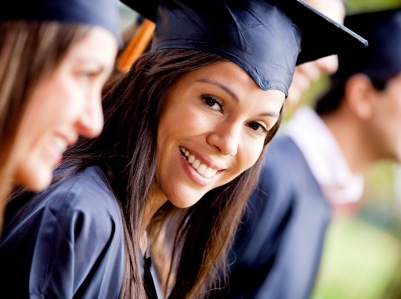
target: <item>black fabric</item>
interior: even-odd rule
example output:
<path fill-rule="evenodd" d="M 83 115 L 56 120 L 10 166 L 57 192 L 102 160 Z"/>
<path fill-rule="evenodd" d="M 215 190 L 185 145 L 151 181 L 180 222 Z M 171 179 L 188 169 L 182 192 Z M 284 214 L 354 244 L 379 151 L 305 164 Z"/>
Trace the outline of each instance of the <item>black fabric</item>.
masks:
<path fill-rule="evenodd" d="M 362 47 L 367 45 L 365 40 L 350 30 L 326 17 L 303 1 L 297 0 L 192 0 L 169 0 L 149 1 L 123 0 L 121 1 L 157 23 L 153 41 L 152 50 L 175 48 L 193 49 L 217 54 L 235 63 L 245 70 L 263 90 L 279 90 L 287 94 L 293 75 L 295 65 L 320 58 L 328 55 L 340 53 Z"/>
<path fill-rule="evenodd" d="M 124 252 L 122 220 L 119 207 L 113 194 L 109 189 L 106 177 L 98 167 L 89 167 L 75 176 L 71 177 L 39 194 L 24 205 L 24 200 L 19 202 L 22 206 L 13 205 L 13 213 L 7 211 L 8 216 L 4 224 L 4 229 L 0 244 L 0 288 L 3 294 L 12 298 L 94 298 L 115 299 L 119 298 L 122 286 L 124 263 Z"/>
<path fill-rule="evenodd" d="M 376 80 L 386 82 L 394 76 L 401 72 L 401 8 L 392 9 L 362 13 L 346 16 L 345 20 L 345 24 L 350 28 L 361 34 L 369 40 L 369 47 L 344 55 L 339 55 L 339 68 L 337 72 L 333 77 L 335 79 L 341 78 L 345 80 L 351 75 L 357 73 L 363 73 Z"/>
<path fill-rule="evenodd" d="M 144 259 L 144 283 L 146 292 L 148 299 L 157 299 L 158 297 L 153 279 L 151 271 L 151 266 L 152 264 L 151 257 L 149 256 Z"/>
<path fill-rule="evenodd" d="M 249 200 L 246 213 L 236 235 L 233 247 L 229 255 L 228 262 L 231 272 L 227 284 L 220 282 L 221 289 L 210 292 L 209 298 L 241 299 L 309 299 L 314 285 L 321 257 L 325 233 L 331 218 L 331 209 L 299 149 L 289 137 L 283 136 L 277 136 L 269 145 L 269 149 L 266 157 L 258 187 Z"/>
<path fill-rule="evenodd" d="M 120 42 L 119 25 L 119 15 L 118 0 L 98 0 L 94 1 L 86 0 L 14 0 L 12 1 L 3 1 L 0 8 L 0 20 L 22 20 L 45 21 L 56 21 L 66 23 L 97 25 L 105 28 L 113 33 Z"/>

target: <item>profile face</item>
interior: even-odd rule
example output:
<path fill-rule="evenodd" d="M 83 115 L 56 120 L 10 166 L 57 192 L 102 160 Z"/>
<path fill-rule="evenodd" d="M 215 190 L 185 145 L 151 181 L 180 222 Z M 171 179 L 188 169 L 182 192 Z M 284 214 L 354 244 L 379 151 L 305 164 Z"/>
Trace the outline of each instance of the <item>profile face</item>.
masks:
<path fill-rule="evenodd" d="M 44 188 L 50 183 L 53 170 L 59 163 L 66 148 L 76 143 L 79 135 L 87 137 L 95 137 L 100 133 L 103 127 L 103 115 L 101 103 L 101 90 L 112 70 L 117 51 L 117 41 L 113 35 L 101 27 L 95 27 L 81 40 L 73 45 L 60 65 L 52 72 L 39 81 L 27 103 L 17 135 L 14 156 L 17 163 L 14 174 L 15 182 L 23 185 L 34 191 L 38 191 Z"/>
<path fill-rule="evenodd" d="M 267 133 L 277 122 L 285 97 L 283 92 L 274 90 L 264 91 L 239 67 L 235 64 L 230 62 L 224 62 L 194 71 L 181 78 L 169 93 L 159 122 L 157 144 L 157 176 L 156 181 L 160 193 L 174 205 L 181 208 L 188 207 L 194 204 L 209 191 L 229 182 L 253 165 L 261 154 Z"/>
<path fill-rule="evenodd" d="M 385 90 L 377 90 L 372 87 L 370 95 L 372 106 L 370 117 L 366 122 L 364 130 L 364 134 L 369 145 L 370 155 L 375 162 L 384 159 L 388 159 L 401 163 L 401 134 L 399 129 L 401 125 L 401 73 L 387 82 Z"/>

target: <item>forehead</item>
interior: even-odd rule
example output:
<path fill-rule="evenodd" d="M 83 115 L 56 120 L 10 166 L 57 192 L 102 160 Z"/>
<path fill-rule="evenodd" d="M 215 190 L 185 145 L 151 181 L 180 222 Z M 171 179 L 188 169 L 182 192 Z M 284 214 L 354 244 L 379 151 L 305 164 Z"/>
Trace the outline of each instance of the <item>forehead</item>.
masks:
<path fill-rule="evenodd" d="M 101 62 L 109 64 L 113 62 L 118 49 L 118 44 L 114 37 L 110 32 L 103 28 L 99 26 L 93 26 L 78 40 L 72 45 L 67 53 L 67 57 L 72 58 L 78 58 L 82 59 L 87 58 Z"/>
<path fill-rule="evenodd" d="M 217 85 L 223 86 L 229 89 L 239 97 L 259 94 L 262 95 L 266 94 L 266 91 L 262 90 L 256 82 L 239 66 L 232 62 L 226 61 L 204 67 L 191 72 L 184 76 L 180 81 L 184 85 L 185 85 L 203 82 L 213 82 Z M 276 92 L 282 94 L 283 98 L 285 97 L 284 92 L 272 88 L 270 91 L 274 90 Z"/>
<path fill-rule="evenodd" d="M 228 100 L 244 111 L 260 114 L 278 115 L 279 112 L 285 100 L 285 96 L 284 92 L 274 89 L 265 91 L 258 86 L 255 82 L 243 69 L 231 62 L 224 62 L 201 68 L 186 75 L 174 86 L 169 94 L 169 98 L 175 102 L 180 101 L 181 97 L 191 96 L 191 97 L 203 94 L 214 96 L 224 101 Z"/>

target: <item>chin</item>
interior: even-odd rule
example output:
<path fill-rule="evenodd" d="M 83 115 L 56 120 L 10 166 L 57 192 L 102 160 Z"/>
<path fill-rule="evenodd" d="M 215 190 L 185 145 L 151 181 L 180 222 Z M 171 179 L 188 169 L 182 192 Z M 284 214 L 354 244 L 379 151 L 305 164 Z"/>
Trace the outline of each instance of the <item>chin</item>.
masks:
<path fill-rule="evenodd" d="M 170 200 L 171 204 L 178 208 L 182 209 L 191 207 L 192 206 L 198 202 L 202 197 L 198 195 L 190 195 L 183 197 L 182 194 L 179 196 L 173 197 L 176 199 L 174 200 Z"/>
<path fill-rule="evenodd" d="M 174 201 L 170 201 L 172 204 L 173 205 L 177 208 L 182 209 L 188 208 L 192 206 L 196 203 L 197 203 L 197 201 L 195 202 L 181 201 L 183 202 L 179 201 L 181 202 Z"/>
<path fill-rule="evenodd" d="M 19 183 L 27 188 L 31 191 L 38 192 L 43 190 L 49 186 L 51 182 L 52 178 L 52 172 L 41 172 L 39 173 L 33 173 L 29 175 L 27 175 L 26 179 L 19 182 Z"/>

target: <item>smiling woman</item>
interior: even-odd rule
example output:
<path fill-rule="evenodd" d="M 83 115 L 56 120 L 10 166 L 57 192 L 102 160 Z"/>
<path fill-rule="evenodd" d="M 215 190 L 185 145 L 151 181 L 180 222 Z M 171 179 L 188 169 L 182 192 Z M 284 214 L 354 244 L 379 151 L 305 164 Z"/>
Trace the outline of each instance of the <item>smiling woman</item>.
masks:
<path fill-rule="evenodd" d="M 167 197 L 176 207 L 187 207 L 192 205 L 207 192 L 214 188 L 224 185 L 252 166 L 260 156 L 270 130 L 276 126 L 284 100 L 284 93 L 275 90 L 263 91 L 242 69 L 232 62 L 224 62 L 196 70 L 184 76 L 172 89 L 167 98 L 163 112 L 160 118 L 157 144 L 158 170 L 158 181 L 160 189 L 164 191 L 161 197 L 163 204 Z"/>
<path fill-rule="evenodd" d="M 7 209 L 7 220 L 0 248 L 0 281 L 20 297 L 36 294 L 61 298 L 202 298 L 213 287 L 215 275 L 225 259 L 226 252 L 247 200 L 257 180 L 261 161 L 267 144 L 279 128 L 284 102 L 296 64 L 363 44 L 343 27 L 323 17 L 301 1 L 293 0 L 277 1 L 256 0 L 240 2 L 234 1 L 208 1 L 174 0 L 159 3 L 135 1 L 129 4 L 149 18 L 158 14 L 152 50 L 138 58 L 129 71 L 108 88 L 103 100 L 105 119 L 103 132 L 95 139 L 82 138 L 77 145 L 68 150 L 51 186 L 37 196 L 24 192 L 16 193 Z M 324 44 L 319 51 L 315 44 L 301 41 L 315 32 L 316 27 L 324 28 L 317 38 Z M 252 28 L 256 26 L 264 29 L 262 35 Z M 346 42 L 332 41 L 333 35 Z M 238 27 L 245 30 L 238 36 Z M 309 17 L 297 18 L 300 13 Z"/>
<path fill-rule="evenodd" d="M 30 96 L 21 120 L 15 141 L 17 145 L 13 153 L 17 160 L 14 175 L 15 182 L 22 184 L 33 190 L 41 190 L 50 183 L 53 170 L 60 162 L 63 154 L 67 147 L 76 143 L 78 136 L 82 135 L 89 138 L 97 136 L 101 132 L 103 125 L 103 114 L 101 104 L 101 89 L 111 72 L 116 51 L 116 44 L 114 38 L 106 31 L 101 28 L 93 28 L 85 37 L 75 43 L 56 68 L 38 81 Z"/>
<path fill-rule="evenodd" d="M 66 147 L 76 142 L 79 135 L 94 137 L 99 134 L 103 123 L 100 91 L 113 67 L 118 45 L 118 6 L 115 0 L 103 0 L 96 4 L 97 11 L 84 1 L 75 1 L 17 0 L 0 9 L 0 171 L 0 229 L 3 218 L 3 210 L 8 192 L 12 185 L 22 185 L 34 191 L 42 190 L 51 183 L 52 172 L 59 163 Z M 102 10 L 110 13 L 106 18 L 101 15 Z"/>

